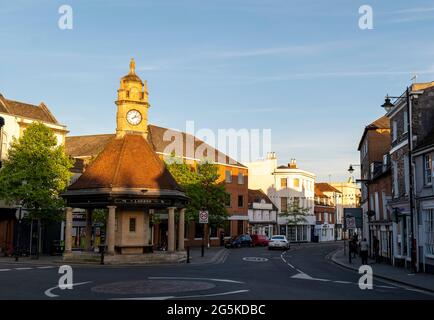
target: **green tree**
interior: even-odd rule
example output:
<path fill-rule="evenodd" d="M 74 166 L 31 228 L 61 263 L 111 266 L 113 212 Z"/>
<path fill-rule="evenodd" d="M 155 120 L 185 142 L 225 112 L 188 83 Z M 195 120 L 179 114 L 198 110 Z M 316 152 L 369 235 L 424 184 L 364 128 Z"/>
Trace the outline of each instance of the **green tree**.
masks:
<path fill-rule="evenodd" d="M 10 205 L 16 205 L 21 204 L 25 210 L 29 213 L 29 218 L 48 221 L 59 220 L 62 216 L 62 211 L 60 210 L 65 204 L 60 194 L 67 188 L 70 181 L 71 175 L 69 170 L 73 164 L 64 151 L 64 146 L 57 146 L 57 141 L 56 137 L 50 128 L 41 123 L 33 123 L 27 128 L 19 139 L 14 139 L 8 151 L 8 158 L 3 162 L 3 167 L 0 171 L 0 198 Z"/>
<path fill-rule="evenodd" d="M 292 200 L 288 201 L 287 208 L 287 210 L 281 213 L 280 214 L 281 217 L 289 218 L 287 220 L 287 225 L 292 226 L 294 226 L 302 224 L 307 222 L 306 216 L 310 213 L 310 208 L 305 208 L 300 206 L 299 198 L 295 198 Z"/>
<path fill-rule="evenodd" d="M 219 175 L 218 170 L 218 166 L 209 162 L 198 163 L 195 168 L 187 164 L 183 161 L 178 160 L 173 157 L 166 162 L 168 169 L 180 185 L 191 200 L 186 208 L 186 221 L 198 221 L 199 210 L 204 209 L 209 212 L 209 221 L 211 226 L 218 227 L 222 226 L 227 219 L 228 215 L 226 204 L 229 194 L 226 192 L 223 184 L 218 183 Z"/>

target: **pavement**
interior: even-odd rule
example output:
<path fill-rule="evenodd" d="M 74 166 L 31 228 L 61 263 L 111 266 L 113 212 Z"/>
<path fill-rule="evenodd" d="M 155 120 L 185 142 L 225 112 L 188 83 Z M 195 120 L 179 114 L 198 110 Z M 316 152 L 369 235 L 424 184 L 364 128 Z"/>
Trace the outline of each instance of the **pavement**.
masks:
<path fill-rule="evenodd" d="M 212 247 L 204 249 L 204 255 L 202 258 L 202 252 L 201 247 L 190 247 L 190 264 L 214 264 L 223 263 L 229 254 L 229 250 L 223 247 Z"/>
<path fill-rule="evenodd" d="M 215 248 L 205 249 L 205 257 L 200 257 L 200 248 L 191 248 L 191 263 L 174 264 L 170 265 L 122 266 L 76 265 L 71 270 L 72 290 L 59 288 L 63 276 L 55 265 L 15 265 L 0 259 L 0 299 L 19 299 L 58 300 L 66 299 L 87 300 L 237 300 L 387 300 L 434 300 L 434 294 L 426 290 L 421 290 L 398 283 L 375 277 L 372 289 L 361 290 L 359 286 L 360 275 L 354 270 L 337 265 L 331 258 L 342 247 L 342 243 L 292 245 L 289 251 L 271 251 L 263 247 L 232 249 Z"/>
<path fill-rule="evenodd" d="M 372 267 L 374 277 L 383 279 L 410 286 L 414 288 L 429 291 L 434 293 L 434 275 L 423 273 L 411 273 L 408 269 L 396 267 L 383 263 L 376 263 L 375 260 L 369 259 L 367 264 Z M 331 258 L 333 262 L 343 267 L 353 270 L 358 271 L 361 264 L 362 266 L 360 256 L 353 259 L 350 265 L 349 260 L 348 253 L 344 254 L 344 250 L 341 249 L 336 251 Z"/>
<path fill-rule="evenodd" d="M 22 266 L 30 267 L 53 266 L 59 266 L 66 263 L 62 261 L 62 256 L 40 255 L 38 260 L 32 257 L 19 257 L 19 261 L 15 261 L 15 257 L 8 257 L 0 256 L 0 266 L 3 265 L 14 267 L 15 266 L 19 267 Z M 212 247 L 204 249 L 204 256 L 202 257 L 201 247 L 190 247 L 190 264 L 196 265 L 199 264 L 209 264 L 222 263 L 226 258 L 228 254 L 228 250 L 223 247 Z M 84 265 L 84 263 L 67 263 L 73 265 Z M 88 266 L 100 266 L 99 264 L 89 263 Z M 135 265 L 140 265 L 140 263 L 135 263 Z M 142 264 L 145 265 L 150 265 L 148 264 Z M 159 265 L 162 263 L 158 263 Z"/>

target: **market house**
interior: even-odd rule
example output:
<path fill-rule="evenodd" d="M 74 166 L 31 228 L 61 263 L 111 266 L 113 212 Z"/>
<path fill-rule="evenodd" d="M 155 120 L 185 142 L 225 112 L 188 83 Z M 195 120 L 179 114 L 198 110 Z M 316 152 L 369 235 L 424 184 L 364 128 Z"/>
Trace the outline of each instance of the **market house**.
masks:
<path fill-rule="evenodd" d="M 108 263 L 135 261 L 181 261 L 185 258 L 184 243 L 184 233 L 185 209 L 188 199 L 163 162 L 154 151 L 147 140 L 148 129 L 147 114 L 149 106 L 146 86 L 135 73 L 134 60 L 131 60 L 129 74 L 122 77 L 117 102 L 117 122 L 116 137 L 109 142 L 93 161 L 63 195 L 67 202 L 65 228 L 65 247 L 64 260 L 97 260 L 98 256 L 92 246 L 92 211 L 96 209 L 107 209 L 106 238 L 107 256 L 104 260 Z M 77 207 L 87 212 L 85 239 L 85 251 L 72 252 L 72 234 L 73 212 Z M 167 250 L 153 254 L 151 221 L 156 214 L 160 215 L 165 214 L 168 220 L 167 235 Z"/>

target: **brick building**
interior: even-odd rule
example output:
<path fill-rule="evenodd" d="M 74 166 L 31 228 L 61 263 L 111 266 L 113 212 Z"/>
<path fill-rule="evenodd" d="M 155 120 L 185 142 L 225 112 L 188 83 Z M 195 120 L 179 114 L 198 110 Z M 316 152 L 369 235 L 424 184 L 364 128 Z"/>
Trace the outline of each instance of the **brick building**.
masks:
<path fill-rule="evenodd" d="M 396 100 L 393 107 L 387 112 L 386 116 L 390 119 L 391 129 L 391 148 L 390 153 L 392 173 L 392 198 L 389 203 L 394 214 L 393 233 L 393 259 L 394 265 L 410 267 L 410 264 L 412 255 L 411 248 L 418 248 L 417 238 L 419 233 L 415 204 L 410 209 L 410 151 L 416 149 L 429 134 L 434 126 L 434 101 L 433 97 L 434 89 L 434 82 L 428 83 L 415 83 L 409 88 L 410 106 L 407 105 L 406 93 Z M 413 253 L 415 261 L 421 255 L 416 249 Z M 409 134 L 408 126 L 410 119 L 411 139 L 409 138 Z M 411 238 L 413 232 L 415 241 L 412 245 Z M 411 230 L 411 223 L 413 221 L 413 230 Z M 409 140 L 412 142 L 409 146 Z M 413 219 L 411 216 L 413 210 Z M 411 111 L 409 115 L 408 110 Z"/>
<path fill-rule="evenodd" d="M 389 151 L 391 147 L 390 128 L 390 123 L 388 118 L 384 116 L 366 126 L 358 147 L 360 152 L 361 166 L 361 174 L 363 182 L 362 187 L 362 206 L 364 214 L 364 235 L 368 240 L 370 244 L 371 254 L 373 252 L 374 238 L 378 239 L 379 247 L 379 254 L 387 261 L 391 261 L 392 255 L 392 229 L 391 214 L 388 208 L 388 202 L 391 196 L 391 177 Z"/>
<path fill-rule="evenodd" d="M 315 240 L 319 242 L 338 240 L 340 240 L 342 236 L 341 229 L 338 229 L 337 222 L 338 207 L 341 207 L 342 193 L 331 185 L 327 183 L 315 183 L 315 204 L 314 209 L 316 221 L 315 230 Z"/>

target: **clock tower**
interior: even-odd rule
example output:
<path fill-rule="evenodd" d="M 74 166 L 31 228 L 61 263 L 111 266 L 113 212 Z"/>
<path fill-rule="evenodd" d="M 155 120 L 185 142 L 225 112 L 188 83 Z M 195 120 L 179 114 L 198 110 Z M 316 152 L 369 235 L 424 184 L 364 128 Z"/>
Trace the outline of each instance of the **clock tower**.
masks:
<path fill-rule="evenodd" d="M 146 139 L 148 128 L 148 110 L 149 106 L 148 99 L 148 94 L 146 80 L 144 84 L 141 79 L 135 74 L 135 63 L 134 59 L 131 59 L 129 73 L 125 76 L 121 78 L 120 85 L 118 92 L 118 97 L 116 101 L 117 109 L 117 122 L 116 137 L 122 137 L 128 133 L 142 134 Z"/>

